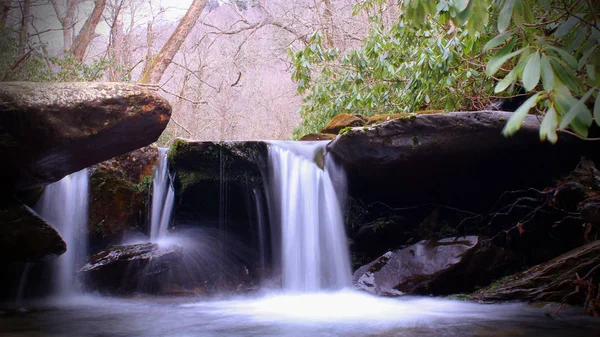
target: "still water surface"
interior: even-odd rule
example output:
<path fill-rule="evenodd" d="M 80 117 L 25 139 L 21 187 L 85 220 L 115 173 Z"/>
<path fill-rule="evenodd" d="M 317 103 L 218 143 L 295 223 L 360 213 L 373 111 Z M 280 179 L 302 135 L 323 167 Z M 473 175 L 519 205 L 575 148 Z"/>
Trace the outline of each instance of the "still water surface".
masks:
<path fill-rule="evenodd" d="M 196 298 L 164 298 L 156 297 L 112 298 L 88 296 L 75 297 L 57 304 L 37 304 L 26 311 L 0 310 L 0 336 L 9 337 L 41 336 L 48 337 L 142 337 L 165 336 L 181 337 L 198 336 L 436 336 L 600 336 L 600 320 L 576 314 L 574 309 L 564 310 L 556 317 L 549 317 L 544 314 L 547 310 L 522 304 L 485 305 L 429 298 L 379 298 L 352 291 L 343 291 L 335 293 L 289 294 L 273 294 L 247 298 L 220 300 L 200 300 Z"/>

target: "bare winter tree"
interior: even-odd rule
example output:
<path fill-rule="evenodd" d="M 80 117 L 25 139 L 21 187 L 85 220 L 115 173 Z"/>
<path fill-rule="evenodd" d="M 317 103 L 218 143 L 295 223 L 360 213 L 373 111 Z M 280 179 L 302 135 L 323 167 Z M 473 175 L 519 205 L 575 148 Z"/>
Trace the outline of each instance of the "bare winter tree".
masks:
<path fill-rule="evenodd" d="M 9 0 L 0 0 L 0 29 L 2 29 L 6 28 L 6 24 L 8 19 L 8 15 L 11 8 L 11 1 Z"/>
<path fill-rule="evenodd" d="M 102 14 L 106 6 L 106 0 L 94 0 L 94 7 L 92 12 L 85 22 L 83 26 L 75 38 L 72 45 L 70 49 L 70 53 L 79 61 L 83 61 L 85 53 L 89 46 L 94 36 L 97 27 L 102 17 Z"/>
<path fill-rule="evenodd" d="M 178 51 L 199 18 L 206 5 L 207 0 L 194 0 L 183 18 L 167 42 L 163 46 L 159 53 L 154 57 L 152 61 L 144 71 L 140 79 L 140 83 L 156 84 L 159 82 L 165 71 Z"/>

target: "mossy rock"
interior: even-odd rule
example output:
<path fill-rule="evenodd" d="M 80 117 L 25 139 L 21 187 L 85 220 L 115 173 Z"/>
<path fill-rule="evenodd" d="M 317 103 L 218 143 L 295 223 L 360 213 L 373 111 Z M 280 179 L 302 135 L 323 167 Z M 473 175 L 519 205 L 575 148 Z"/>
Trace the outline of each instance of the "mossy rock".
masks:
<path fill-rule="evenodd" d="M 321 133 L 326 134 L 338 134 L 343 129 L 350 127 L 356 127 L 363 126 L 367 122 L 368 118 L 362 115 L 358 114 L 337 114 L 321 131 Z"/>
<path fill-rule="evenodd" d="M 156 146 L 149 146 L 98 164 L 90 170 L 90 202 L 88 228 L 90 242 L 93 250 L 103 249 L 106 245 L 118 243 L 127 231 L 145 232 L 147 228 L 146 220 L 149 208 L 149 203 L 153 176 L 153 168 L 156 163 L 158 153 Z"/>
<path fill-rule="evenodd" d="M 412 113 L 383 114 L 375 115 L 370 117 L 364 125 L 372 125 L 391 120 L 400 118 L 401 119 L 408 119 L 415 118 L 419 115 L 426 114 L 435 114 L 444 113 L 444 110 L 422 110 L 424 111 L 419 111 Z"/>
<path fill-rule="evenodd" d="M 169 151 L 169 163 L 171 171 L 174 175 L 175 190 L 179 196 L 185 193 L 195 185 L 201 182 L 217 182 L 224 179 L 230 182 L 245 183 L 255 186 L 262 186 L 261 167 L 266 166 L 267 146 L 265 142 L 199 142 L 176 139 Z"/>
<path fill-rule="evenodd" d="M 314 141 L 331 140 L 335 138 L 336 136 L 335 134 L 325 133 L 312 133 L 303 136 L 298 140 L 301 141 Z"/>

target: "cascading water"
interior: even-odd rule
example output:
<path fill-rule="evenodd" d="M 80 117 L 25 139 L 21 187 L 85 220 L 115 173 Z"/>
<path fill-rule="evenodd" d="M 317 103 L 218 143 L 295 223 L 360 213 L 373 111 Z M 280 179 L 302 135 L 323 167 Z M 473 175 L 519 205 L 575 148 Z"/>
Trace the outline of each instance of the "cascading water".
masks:
<path fill-rule="evenodd" d="M 155 242 L 164 237 L 167 231 L 171 218 L 175 194 L 170 181 L 168 166 L 168 148 L 159 148 L 159 162 L 153 177 L 153 192 L 151 208 L 151 222 L 150 241 Z"/>
<path fill-rule="evenodd" d="M 341 289 L 351 285 L 351 268 L 340 202 L 336 189 L 344 191 L 345 180 L 338 175 L 344 172 L 333 163 L 333 158 L 325 157 L 325 146 L 327 142 L 273 142 L 269 148 L 269 157 L 270 179 L 272 198 L 271 212 L 273 224 L 281 224 L 281 257 L 282 281 L 284 290 L 294 292 L 312 292 L 327 289 Z M 334 185 L 331 175 L 332 171 L 336 171 L 339 187 Z"/>
<path fill-rule="evenodd" d="M 76 278 L 76 271 L 85 261 L 87 254 L 87 233 L 89 182 L 89 170 L 85 169 L 69 175 L 57 182 L 46 186 L 43 194 L 35 208 L 40 215 L 57 230 L 67 245 L 67 251 L 54 261 L 55 265 L 53 269 L 54 286 L 53 295 L 64 297 L 76 293 L 79 288 Z"/>

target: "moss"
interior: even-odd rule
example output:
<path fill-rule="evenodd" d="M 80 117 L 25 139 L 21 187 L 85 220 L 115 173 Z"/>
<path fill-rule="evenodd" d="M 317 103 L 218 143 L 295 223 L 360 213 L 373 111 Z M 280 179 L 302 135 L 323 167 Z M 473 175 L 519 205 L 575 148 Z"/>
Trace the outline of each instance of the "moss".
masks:
<path fill-rule="evenodd" d="M 446 296 L 446 299 L 452 300 L 465 301 L 471 301 L 473 300 L 471 296 L 472 295 L 464 294 L 454 294 Z"/>
<path fill-rule="evenodd" d="M 494 291 L 505 284 L 508 280 L 510 280 L 513 275 L 509 275 L 501 278 L 495 281 L 487 287 L 479 291 L 479 292 L 484 293 L 490 291 Z"/>
<path fill-rule="evenodd" d="M 132 184 L 132 187 L 139 192 L 147 192 L 150 190 L 150 186 L 152 186 L 153 180 L 153 176 L 151 175 L 146 175 L 141 179 L 140 183 L 134 184 Z"/>
<path fill-rule="evenodd" d="M 353 127 L 351 126 L 347 126 L 349 127 L 346 127 L 340 130 L 338 134 L 341 135 L 348 133 L 346 134 L 351 135 L 353 134 L 353 129 L 352 131 Z"/>
<path fill-rule="evenodd" d="M 446 222 L 445 221 L 440 229 L 440 233 L 443 235 L 453 234 L 457 231 L 452 227 Z"/>
<path fill-rule="evenodd" d="M 261 142 L 190 142 L 179 139 L 174 142 L 169 151 L 169 162 L 171 169 L 175 176 L 175 188 L 179 197 L 187 192 L 200 182 L 217 182 L 224 178 L 230 182 L 237 182 L 248 183 L 252 185 L 262 185 L 262 178 L 258 163 L 267 158 L 266 144 Z"/>
<path fill-rule="evenodd" d="M 413 136 L 412 139 L 413 147 L 417 147 L 419 144 L 419 140 L 417 136 Z"/>

